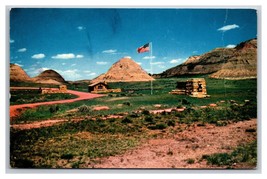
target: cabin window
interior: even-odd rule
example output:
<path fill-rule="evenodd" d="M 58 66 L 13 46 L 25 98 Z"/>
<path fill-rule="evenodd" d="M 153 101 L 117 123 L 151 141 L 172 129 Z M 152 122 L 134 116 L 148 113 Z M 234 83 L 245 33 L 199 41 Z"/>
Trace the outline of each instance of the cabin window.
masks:
<path fill-rule="evenodd" d="M 200 83 L 198 83 L 198 90 L 197 88 L 198 92 L 202 92 L 202 84 Z"/>
<path fill-rule="evenodd" d="M 99 90 L 103 89 L 103 87 L 104 86 L 100 85 L 98 87 Z"/>

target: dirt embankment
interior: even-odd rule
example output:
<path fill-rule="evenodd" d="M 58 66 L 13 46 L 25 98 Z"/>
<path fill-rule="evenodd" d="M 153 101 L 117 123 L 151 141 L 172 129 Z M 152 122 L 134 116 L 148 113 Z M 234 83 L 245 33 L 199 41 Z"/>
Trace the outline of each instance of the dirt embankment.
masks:
<path fill-rule="evenodd" d="M 206 154 L 208 155 L 216 153 L 230 152 L 239 145 L 250 142 L 256 139 L 257 135 L 256 132 L 248 132 L 248 129 L 257 129 L 257 119 L 252 119 L 252 120 L 233 123 L 226 126 L 220 127 L 214 125 L 208 124 L 204 126 L 199 126 L 195 125 L 190 127 L 182 132 L 178 133 L 171 137 L 167 137 L 149 140 L 149 141 L 135 149 L 127 152 L 123 155 L 113 156 L 101 159 L 99 163 L 93 166 L 89 165 L 84 167 L 104 168 L 199 168 L 197 169 L 206 168 L 220 168 L 217 166 L 213 166 L 207 165 L 205 161 L 201 161 L 202 156 Z M 238 168 L 251 168 L 251 166 L 241 165 L 243 166 L 235 166 Z M 190 165 L 187 161 L 192 158 L 194 162 Z"/>

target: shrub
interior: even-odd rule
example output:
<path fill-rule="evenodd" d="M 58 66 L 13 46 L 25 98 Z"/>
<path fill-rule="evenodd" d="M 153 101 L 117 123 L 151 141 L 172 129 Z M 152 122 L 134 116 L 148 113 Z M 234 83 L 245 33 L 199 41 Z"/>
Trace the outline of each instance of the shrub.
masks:
<path fill-rule="evenodd" d="M 168 126 L 173 126 L 174 128 L 175 124 L 175 121 L 173 120 L 168 120 L 167 123 Z"/>
<path fill-rule="evenodd" d="M 51 106 L 49 109 L 50 113 L 54 113 L 58 111 L 59 109 L 59 107 L 57 106 Z"/>
<path fill-rule="evenodd" d="M 73 154 L 69 153 L 65 154 L 62 154 L 60 158 L 63 159 L 67 159 L 68 160 L 73 158 L 75 156 Z"/>
<path fill-rule="evenodd" d="M 133 112 L 128 116 L 135 118 L 139 117 L 139 114 L 135 112 Z"/>
<path fill-rule="evenodd" d="M 188 100 L 184 98 L 185 99 L 181 99 L 180 103 L 183 105 L 190 105 L 191 104 Z"/>
<path fill-rule="evenodd" d="M 188 164 L 192 164 L 196 161 L 194 159 L 190 158 L 186 160 Z"/>
<path fill-rule="evenodd" d="M 167 155 L 173 155 L 173 151 L 169 149 L 167 153 Z"/>
<path fill-rule="evenodd" d="M 142 114 L 146 115 L 149 115 L 151 113 L 147 110 L 143 110 L 142 113 Z"/>
<path fill-rule="evenodd" d="M 123 102 L 123 105 L 130 106 L 131 105 L 130 102 Z"/>
<path fill-rule="evenodd" d="M 81 105 L 83 106 L 78 107 L 78 111 L 81 113 L 86 113 L 91 111 L 91 110 L 90 106 L 85 105 Z"/>
<path fill-rule="evenodd" d="M 167 126 L 167 125 L 163 123 L 159 123 L 159 124 L 148 126 L 149 129 L 154 130 L 158 130 L 156 129 L 162 130 L 168 127 Z"/>
<path fill-rule="evenodd" d="M 150 123 L 154 121 L 153 117 L 151 116 L 146 116 L 145 119 L 146 122 L 150 122 Z"/>
<path fill-rule="evenodd" d="M 15 167 L 18 168 L 33 168 L 34 166 L 34 162 L 32 160 L 26 159 L 18 159 L 16 160 L 15 161 Z"/>
<path fill-rule="evenodd" d="M 130 118 L 126 117 L 120 122 L 125 123 L 132 123 L 133 122 Z"/>

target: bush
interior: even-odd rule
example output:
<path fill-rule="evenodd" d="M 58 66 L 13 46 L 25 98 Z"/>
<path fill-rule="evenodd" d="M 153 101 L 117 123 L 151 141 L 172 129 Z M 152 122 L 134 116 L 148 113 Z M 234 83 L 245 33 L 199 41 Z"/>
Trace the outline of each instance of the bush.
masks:
<path fill-rule="evenodd" d="M 182 105 L 190 105 L 191 104 L 188 100 L 184 98 L 185 99 L 181 99 L 180 102 Z"/>
<path fill-rule="evenodd" d="M 195 160 L 191 158 L 186 160 L 188 164 L 192 164 L 196 161 Z"/>
<path fill-rule="evenodd" d="M 59 109 L 59 107 L 57 106 L 51 106 L 49 109 L 50 113 L 54 113 L 58 111 Z"/>
<path fill-rule="evenodd" d="M 175 124 L 175 121 L 173 120 L 168 120 L 167 123 L 168 126 L 173 126 L 174 128 Z"/>
<path fill-rule="evenodd" d="M 83 106 L 78 107 L 78 111 L 81 113 L 86 113 L 91 111 L 91 110 L 90 106 L 85 105 L 81 105 Z"/>
<path fill-rule="evenodd" d="M 150 122 L 150 123 L 154 121 L 153 117 L 151 116 L 146 116 L 145 119 L 146 122 Z"/>
<path fill-rule="evenodd" d="M 135 118 L 139 117 L 139 114 L 135 112 L 132 112 L 129 116 L 133 118 Z"/>
<path fill-rule="evenodd" d="M 130 106 L 131 105 L 130 102 L 123 102 L 123 105 Z"/>
<path fill-rule="evenodd" d="M 63 159 L 67 159 L 68 160 L 73 158 L 75 156 L 73 154 L 69 153 L 67 154 L 62 154 L 60 158 Z"/>
<path fill-rule="evenodd" d="M 149 126 L 147 127 L 152 130 L 158 130 L 156 129 L 162 130 L 168 127 L 167 126 L 167 125 L 163 123 L 160 123 L 155 125 Z"/>
<path fill-rule="evenodd" d="M 132 123 L 133 122 L 130 118 L 126 117 L 120 122 L 125 123 Z"/>
<path fill-rule="evenodd" d="M 18 168 L 33 168 L 34 166 L 34 162 L 32 160 L 26 159 L 18 159 L 16 160 L 15 161 L 15 167 Z"/>
<path fill-rule="evenodd" d="M 149 115 L 151 113 L 147 110 L 143 110 L 142 113 L 142 114 L 146 115 Z"/>

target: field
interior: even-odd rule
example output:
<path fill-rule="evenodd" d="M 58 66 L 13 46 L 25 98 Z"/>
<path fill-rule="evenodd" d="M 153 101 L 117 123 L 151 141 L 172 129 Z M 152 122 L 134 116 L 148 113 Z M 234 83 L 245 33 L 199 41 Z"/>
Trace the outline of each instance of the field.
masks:
<path fill-rule="evenodd" d="M 77 97 L 77 96 L 70 94 L 40 94 L 39 95 L 38 90 L 34 90 L 26 91 L 21 90 L 17 91 L 12 91 L 10 92 L 11 96 L 10 101 L 10 105 L 20 104 L 31 103 L 42 102 L 59 100 L 68 99 L 73 99 Z"/>
<path fill-rule="evenodd" d="M 11 127 L 10 134 L 10 166 L 17 168 L 92 168 L 97 167 L 115 168 L 121 165 L 106 165 L 108 159 L 116 161 L 120 155 L 119 163 L 124 164 L 127 157 L 131 156 L 128 152 L 135 152 L 151 141 L 165 141 L 177 139 L 180 143 L 187 140 L 181 141 L 181 135 L 190 134 L 194 131 L 200 136 L 210 128 L 220 131 L 228 130 L 228 126 L 237 133 L 242 131 L 242 136 L 233 135 L 233 140 L 238 140 L 233 144 L 229 145 L 221 141 L 220 152 L 202 152 L 201 141 L 188 143 L 189 150 L 193 144 L 193 151 L 200 151 L 200 156 L 188 156 L 181 165 L 160 166 L 164 168 L 255 168 L 257 161 L 257 145 L 255 120 L 250 120 L 257 117 L 257 79 L 243 80 L 223 80 L 211 79 L 206 76 L 199 76 L 206 78 L 209 98 L 198 99 L 183 95 L 177 95 L 167 94 L 176 87 L 176 82 L 187 78 L 158 79 L 153 82 L 153 95 L 150 94 L 150 82 L 120 83 L 109 83 L 110 88 L 120 88 L 124 91 L 120 93 L 108 94 L 104 97 L 66 104 L 43 106 L 27 110 L 11 122 L 12 126 L 28 125 L 49 120 L 64 120 L 54 125 L 23 130 L 18 127 Z M 164 156 L 157 155 L 154 160 L 161 157 L 175 158 L 180 152 L 168 145 Z M 69 85 L 68 89 L 87 91 L 87 84 Z M 154 114 L 150 111 L 172 109 L 171 111 Z M 107 106 L 109 110 L 94 110 L 95 107 Z M 132 168 L 138 168 L 143 166 L 137 164 L 128 166 Z M 239 142 L 238 137 L 245 139 Z M 184 109 L 182 112 L 175 109 Z M 212 108 L 209 104 L 215 104 Z M 251 125 L 246 126 L 247 122 Z M 214 137 L 211 133 L 210 138 Z"/>

